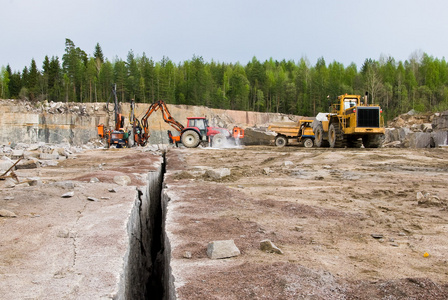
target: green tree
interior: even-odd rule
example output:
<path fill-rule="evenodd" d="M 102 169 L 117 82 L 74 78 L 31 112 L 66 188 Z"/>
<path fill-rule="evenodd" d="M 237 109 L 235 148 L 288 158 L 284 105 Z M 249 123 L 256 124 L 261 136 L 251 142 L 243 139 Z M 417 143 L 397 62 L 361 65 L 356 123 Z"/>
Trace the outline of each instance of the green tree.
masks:
<path fill-rule="evenodd" d="M 298 64 L 296 71 L 296 77 L 295 75 L 296 80 L 297 98 L 298 99 L 297 104 L 297 113 L 301 115 L 307 116 L 311 116 L 313 111 L 312 106 L 310 99 L 311 75 L 311 71 L 308 60 L 304 58 L 301 58 Z"/>
<path fill-rule="evenodd" d="M 156 65 L 157 83 L 158 99 L 162 99 L 168 103 L 175 103 L 175 98 L 176 85 L 175 78 L 176 80 L 175 73 L 175 66 L 172 62 L 168 57 L 163 57 L 161 62 Z"/>
<path fill-rule="evenodd" d="M 67 99 L 74 101 L 83 101 L 83 97 L 84 87 L 86 79 L 85 72 L 87 64 L 88 59 L 87 54 L 73 43 L 70 39 L 66 39 L 65 46 L 65 53 L 62 58 L 63 62 L 62 64 L 64 72 L 68 78 L 68 82 L 65 83 L 69 85 L 66 90 L 67 94 Z"/>
<path fill-rule="evenodd" d="M 231 87 L 228 94 L 230 102 L 230 108 L 233 109 L 243 110 L 247 109 L 248 98 L 250 89 L 249 86 L 249 82 L 245 75 L 244 69 L 240 64 L 236 64 L 229 81 Z"/>
<path fill-rule="evenodd" d="M 396 82 L 395 89 L 394 93 L 396 94 L 396 103 L 394 106 L 395 110 L 390 115 L 391 117 L 397 114 L 405 112 L 409 107 L 408 94 L 407 89 L 405 83 L 406 75 L 406 71 L 404 66 L 402 62 L 400 61 L 397 66 L 395 82 Z M 389 115 L 389 112 L 385 112 L 388 113 Z"/>
<path fill-rule="evenodd" d="M 378 72 L 379 66 L 378 62 L 374 61 L 370 59 L 366 59 L 362 68 L 362 72 L 364 80 L 365 86 L 366 91 L 369 93 L 370 97 L 371 103 L 377 103 L 376 101 L 381 97 L 381 93 L 383 90 L 383 84 L 379 70 Z"/>
<path fill-rule="evenodd" d="M 344 84 L 344 80 L 345 70 L 344 66 L 340 63 L 339 63 L 335 61 L 331 63 L 330 63 L 328 67 L 328 82 L 327 95 L 329 95 L 333 97 L 347 92 L 345 89 Z"/>
<path fill-rule="evenodd" d="M 266 83 L 266 73 L 263 63 L 262 65 L 254 55 L 251 61 L 247 64 L 246 69 L 247 78 L 250 84 L 250 99 L 249 108 L 253 110 L 260 111 L 260 105 L 264 103 L 265 99 L 260 99 L 257 97 L 263 95 L 263 93 L 257 93 Z"/>
<path fill-rule="evenodd" d="M 405 68 L 406 72 L 405 77 L 405 83 L 408 93 L 409 104 L 408 108 L 410 109 L 414 109 L 415 108 L 416 96 L 418 85 L 417 79 L 416 72 L 418 69 L 418 65 L 417 65 L 411 60 L 410 62 L 406 61 L 405 64 Z"/>
<path fill-rule="evenodd" d="M 314 115 L 321 111 L 325 110 L 327 102 L 328 91 L 329 75 L 329 71 L 327 67 L 326 68 L 326 63 L 323 57 L 318 59 L 313 72 L 311 73 L 312 77 L 311 88 L 311 94 L 313 106 L 312 110 Z"/>
<path fill-rule="evenodd" d="M 93 100 L 97 101 L 97 89 L 98 73 L 96 61 L 94 57 L 90 57 L 87 64 L 85 73 L 87 86 L 88 86 L 88 100 L 89 102 L 93 102 Z"/>
<path fill-rule="evenodd" d="M 112 63 L 110 61 L 106 60 L 102 65 L 100 71 L 98 79 L 99 85 L 98 97 L 99 101 L 103 101 L 104 102 L 108 100 L 110 98 L 112 85 L 115 81 L 114 74 L 114 67 Z"/>
<path fill-rule="evenodd" d="M 29 79 L 29 72 L 27 67 L 25 66 L 22 72 L 22 85 L 19 93 L 19 97 L 22 99 L 29 99 L 29 95 L 28 88 L 27 88 L 29 85 L 28 81 Z"/>
<path fill-rule="evenodd" d="M 10 77 L 9 73 L 5 67 L 3 67 L 1 68 L 0 77 L 0 97 L 4 99 L 10 98 L 9 97 L 9 87 Z"/>
<path fill-rule="evenodd" d="M 345 69 L 343 79 L 343 83 L 341 87 L 341 94 L 348 93 L 353 94 L 358 90 L 361 88 L 361 82 L 360 77 L 357 71 L 357 67 L 356 64 L 352 63 Z"/>
<path fill-rule="evenodd" d="M 144 102 L 151 102 L 151 103 L 155 102 L 155 68 L 153 60 L 146 57 L 144 52 L 141 58 L 139 66 L 143 80 L 142 92 L 142 96 L 141 97 Z"/>
<path fill-rule="evenodd" d="M 32 59 L 31 64 L 29 71 L 27 83 L 26 87 L 27 87 L 29 94 L 30 101 L 31 100 L 35 100 L 39 92 L 39 79 L 40 73 L 37 67 L 36 63 L 34 59 Z"/>
<path fill-rule="evenodd" d="M 48 98 L 49 85 L 48 82 L 49 78 L 50 60 L 46 54 L 42 67 L 41 82 L 42 99 L 43 98 L 44 99 Z"/>
<path fill-rule="evenodd" d="M 95 63 L 95 65 L 97 69 L 98 72 L 98 74 L 101 69 L 102 64 L 105 62 L 104 56 L 102 50 L 102 49 L 99 43 L 97 43 L 95 47 L 95 49 L 93 55 Z"/>
<path fill-rule="evenodd" d="M 140 94 L 139 90 L 140 86 L 140 72 L 138 66 L 137 61 L 132 50 L 131 49 L 128 53 L 126 67 L 127 65 L 128 73 L 126 77 L 126 90 L 128 93 L 130 99 L 135 99 L 136 101 L 140 101 Z"/>
<path fill-rule="evenodd" d="M 126 85 L 128 70 L 125 62 L 119 59 L 115 61 L 114 66 L 114 77 L 116 85 L 117 98 L 122 102 L 126 101 L 126 96 L 128 93 L 127 88 L 126 90 L 127 85 Z M 109 93 L 108 93 L 110 96 L 111 85 L 109 88 Z"/>
<path fill-rule="evenodd" d="M 59 101 L 62 100 L 63 96 L 63 78 L 62 69 L 58 57 L 52 56 L 49 66 L 48 71 L 48 88 L 49 100 L 55 101 Z"/>
<path fill-rule="evenodd" d="M 15 99 L 18 98 L 22 87 L 22 82 L 21 75 L 18 71 L 13 73 L 9 64 L 8 64 L 6 68 L 7 73 L 8 71 L 9 81 L 8 88 L 10 97 Z"/>

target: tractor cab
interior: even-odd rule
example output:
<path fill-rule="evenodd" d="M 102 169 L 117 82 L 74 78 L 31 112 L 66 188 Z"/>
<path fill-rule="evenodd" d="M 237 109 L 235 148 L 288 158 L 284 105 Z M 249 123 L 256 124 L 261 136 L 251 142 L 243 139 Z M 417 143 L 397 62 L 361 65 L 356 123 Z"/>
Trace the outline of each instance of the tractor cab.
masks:
<path fill-rule="evenodd" d="M 187 118 L 188 121 L 187 128 L 193 128 L 200 132 L 201 139 L 205 141 L 207 140 L 208 130 L 208 121 L 206 118 L 202 117 L 190 117 L 192 118 Z"/>

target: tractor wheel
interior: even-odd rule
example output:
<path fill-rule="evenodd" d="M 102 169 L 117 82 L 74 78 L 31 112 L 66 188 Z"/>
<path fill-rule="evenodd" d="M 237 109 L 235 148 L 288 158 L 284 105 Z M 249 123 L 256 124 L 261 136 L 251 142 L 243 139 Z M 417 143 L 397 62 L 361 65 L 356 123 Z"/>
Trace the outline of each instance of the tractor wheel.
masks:
<path fill-rule="evenodd" d="M 306 138 L 303 143 L 304 147 L 308 148 L 312 148 L 314 144 L 313 140 L 310 138 Z"/>
<path fill-rule="evenodd" d="M 280 135 L 276 137 L 275 141 L 275 145 L 278 147 L 283 147 L 287 145 L 287 140 L 285 136 Z"/>
<path fill-rule="evenodd" d="M 194 148 L 198 146 L 200 142 L 200 138 L 198 133 L 192 130 L 188 130 L 183 133 L 181 137 L 181 140 L 184 146 L 188 148 Z"/>
<path fill-rule="evenodd" d="M 324 132 L 322 124 L 318 124 L 315 129 L 314 135 L 315 133 L 315 139 L 314 143 L 315 143 L 317 147 L 322 147 L 324 143 L 323 138 Z"/>
<path fill-rule="evenodd" d="M 221 133 L 220 133 L 213 136 L 212 141 L 212 146 L 217 148 L 221 148 L 225 146 L 227 142 L 227 138 Z"/>

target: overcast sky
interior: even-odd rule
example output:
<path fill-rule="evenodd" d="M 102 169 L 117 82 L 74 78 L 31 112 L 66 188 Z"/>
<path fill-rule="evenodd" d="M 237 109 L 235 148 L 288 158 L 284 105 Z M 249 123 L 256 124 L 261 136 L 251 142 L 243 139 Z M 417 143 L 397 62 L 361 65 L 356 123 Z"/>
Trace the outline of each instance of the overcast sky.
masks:
<path fill-rule="evenodd" d="M 21 71 L 34 58 L 40 70 L 45 56 L 59 56 L 61 63 L 65 48 L 65 38 L 70 39 L 89 55 L 93 55 L 95 44 L 99 43 L 106 58 L 112 61 L 117 57 L 126 60 L 128 52 L 132 50 L 136 56 L 145 55 L 159 62 L 164 55 L 176 63 L 192 59 L 193 55 L 200 56 L 207 62 L 211 61 L 246 64 L 254 56 L 263 61 L 271 57 L 275 60 L 292 60 L 296 62 L 305 56 L 313 66 L 319 57 L 323 57 L 328 65 L 333 61 L 341 62 L 346 66 L 353 62 L 360 68 L 366 58 L 379 59 L 382 54 L 402 61 L 407 60 L 414 52 L 423 52 L 441 59 L 448 53 L 448 0 L 378 0 L 374 1 L 360 0 L 203 0 L 40 0 L 0 0 L 0 67 L 9 64 L 13 70 Z"/>

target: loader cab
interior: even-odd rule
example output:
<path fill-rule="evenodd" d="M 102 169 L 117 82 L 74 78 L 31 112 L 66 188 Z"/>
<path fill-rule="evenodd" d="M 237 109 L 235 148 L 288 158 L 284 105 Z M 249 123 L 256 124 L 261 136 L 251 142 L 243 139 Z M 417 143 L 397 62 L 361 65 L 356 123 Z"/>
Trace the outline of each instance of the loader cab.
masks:
<path fill-rule="evenodd" d="M 357 106 L 358 102 L 358 99 L 354 98 L 355 99 L 350 98 L 346 98 L 345 100 L 344 98 L 344 110 L 348 109 L 352 107 Z"/>

